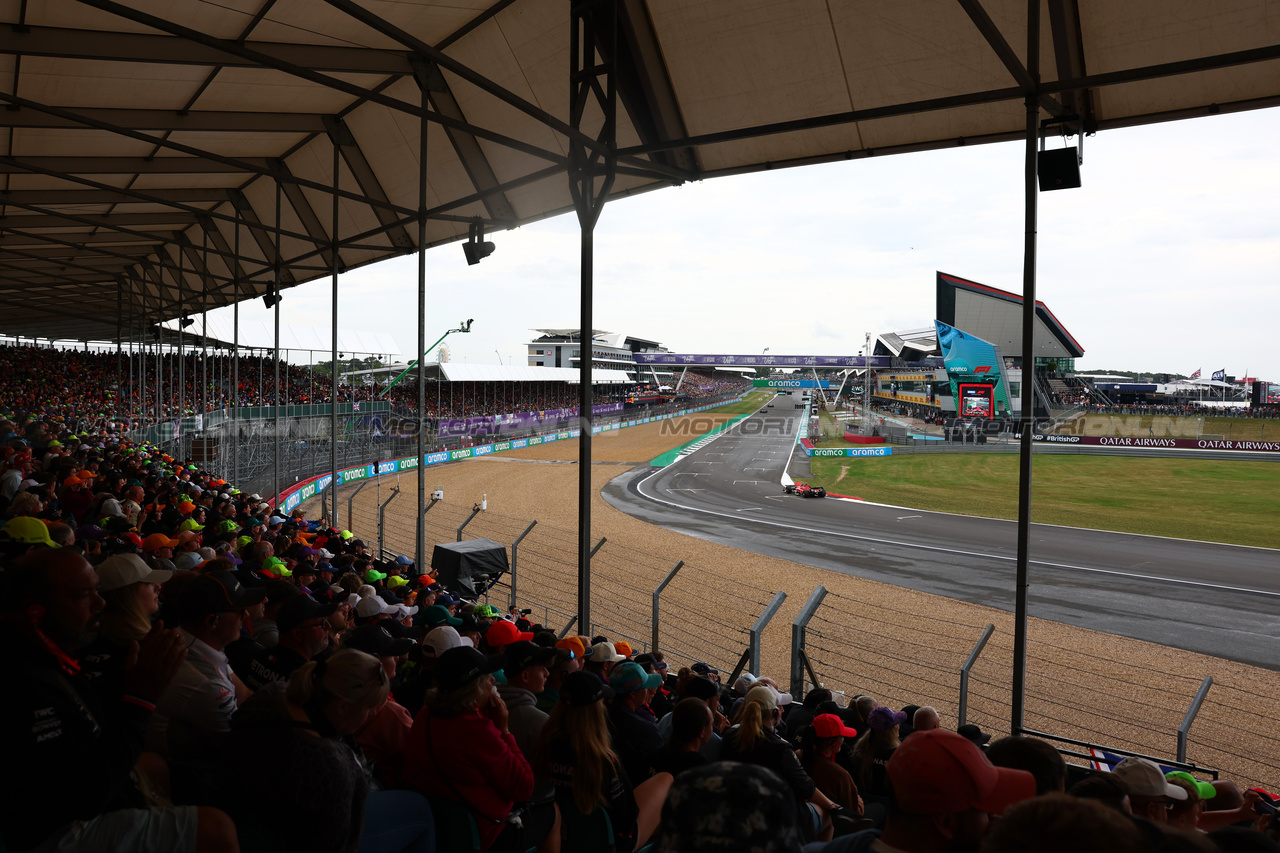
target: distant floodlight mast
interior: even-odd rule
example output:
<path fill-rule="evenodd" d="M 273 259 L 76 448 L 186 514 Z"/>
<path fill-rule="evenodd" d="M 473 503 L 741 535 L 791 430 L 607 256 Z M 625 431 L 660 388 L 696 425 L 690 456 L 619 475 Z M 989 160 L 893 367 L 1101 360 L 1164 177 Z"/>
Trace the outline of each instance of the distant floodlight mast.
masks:
<path fill-rule="evenodd" d="M 468 265 L 478 264 L 481 260 L 493 253 L 496 247 L 494 243 L 484 240 L 484 224 L 476 222 L 470 225 L 468 240 L 463 246 L 464 252 Z"/>

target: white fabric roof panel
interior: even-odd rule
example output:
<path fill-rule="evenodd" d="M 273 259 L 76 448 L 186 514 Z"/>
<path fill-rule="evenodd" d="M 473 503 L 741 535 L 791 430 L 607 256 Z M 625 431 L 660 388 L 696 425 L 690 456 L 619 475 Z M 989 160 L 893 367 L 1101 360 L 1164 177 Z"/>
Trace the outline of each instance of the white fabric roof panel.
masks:
<path fill-rule="evenodd" d="M 341 142 L 339 235 L 341 263 L 347 269 L 415 249 L 421 90 L 413 69 L 424 68 L 433 117 L 428 139 L 428 245 L 458 240 L 473 217 L 493 232 L 568 210 L 569 5 L 557 0 L 453 0 L 449 2 L 372 0 L 49 0 L 37 4 L 0 3 L 0 61 L 0 106 L 0 135 L 0 155 L 31 167 L 3 178 L 9 226 L 37 235 L 121 233 L 118 245 L 88 240 L 77 276 L 0 256 L 0 288 L 32 288 L 0 312 L 0 333 L 112 340 L 120 313 L 129 327 L 180 314 L 180 293 L 198 302 L 204 282 L 192 263 L 177 271 L 174 233 L 199 248 L 211 226 L 215 251 L 230 251 L 238 218 L 245 281 L 229 289 L 230 260 L 211 257 L 211 305 L 227 304 L 232 292 L 260 296 L 273 276 L 276 177 L 299 186 L 285 196 L 280 243 L 286 285 L 329 274 L 333 130 Z M 1024 121 L 1027 0 L 617 0 L 619 29 L 617 62 L 619 167 L 614 194 L 739 172 L 1021 137 Z M 1091 130 L 1280 104 L 1280 4 L 1247 0 L 1055 0 L 1041 6 L 1041 117 L 1076 115 Z M 110 244 L 148 257 L 150 266 L 127 264 L 93 248 Z M 187 158 L 192 171 L 154 170 L 155 158 Z M 594 137 L 600 108 L 589 101 L 583 130 Z M 444 62 L 413 53 L 425 44 L 443 52 Z M 105 157 L 137 158 L 114 171 L 104 168 Z M 72 316 L 58 307 L 72 302 L 84 309 Z"/>

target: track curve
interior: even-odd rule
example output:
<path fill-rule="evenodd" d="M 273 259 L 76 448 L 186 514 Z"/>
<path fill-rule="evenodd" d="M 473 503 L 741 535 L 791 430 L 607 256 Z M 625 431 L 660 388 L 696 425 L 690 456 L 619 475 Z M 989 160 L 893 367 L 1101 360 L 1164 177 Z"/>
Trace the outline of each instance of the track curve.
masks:
<path fill-rule="evenodd" d="M 781 482 L 788 465 L 807 467 L 807 458 L 795 448 L 795 436 L 803 414 L 784 397 L 772 408 L 765 408 L 665 468 L 636 468 L 611 482 L 602 495 L 622 512 L 673 530 L 761 554 L 1012 611 L 1016 554 L 1016 524 L 1012 521 L 965 516 L 833 498 L 807 499 L 783 494 Z M 1035 524 L 1031 528 L 1029 608 L 1034 616 L 1271 668 L 1280 667 L 1280 550 Z M 877 464 L 873 458 L 853 463 Z"/>

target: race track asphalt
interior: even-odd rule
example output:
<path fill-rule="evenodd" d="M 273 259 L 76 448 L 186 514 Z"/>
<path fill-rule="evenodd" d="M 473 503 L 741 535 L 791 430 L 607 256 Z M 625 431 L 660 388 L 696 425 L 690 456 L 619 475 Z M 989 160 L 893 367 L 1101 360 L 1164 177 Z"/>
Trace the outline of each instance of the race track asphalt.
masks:
<path fill-rule="evenodd" d="M 1013 611 L 1017 525 L 1011 521 L 947 514 L 833 498 L 809 499 L 783 494 L 782 479 L 788 464 L 792 475 L 807 475 L 807 459 L 794 443 L 802 412 L 793 408 L 792 398 L 780 397 L 773 408 L 765 408 L 666 468 L 636 468 L 611 482 L 602 494 L 613 506 L 635 517 L 703 539 L 820 568 Z M 1038 524 L 1031 527 L 1029 574 L 1029 615 L 1271 668 L 1280 668 L 1280 551 Z M 877 458 L 859 458 L 850 464 L 879 464 Z"/>

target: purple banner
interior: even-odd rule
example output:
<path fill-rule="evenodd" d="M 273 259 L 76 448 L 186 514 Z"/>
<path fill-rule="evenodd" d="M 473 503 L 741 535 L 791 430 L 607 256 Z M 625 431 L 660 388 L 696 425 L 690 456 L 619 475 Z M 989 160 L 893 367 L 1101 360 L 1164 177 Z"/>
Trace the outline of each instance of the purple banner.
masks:
<path fill-rule="evenodd" d="M 570 428 L 578 416 L 579 408 L 573 407 L 490 416 L 481 416 L 458 420 L 443 420 L 439 425 L 440 436 L 489 435 L 553 427 L 557 429 Z M 624 408 L 622 403 L 597 404 L 592 407 L 593 417 L 622 413 Z"/>
<path fill-rule="evenodd" d="M 1166 448 L 1222 450 L 1265 452 L 1280 452 L 1280 442 L 1239 440 L 1158 438 L 1150 437 L 1082 436 L 1053 434 L 1049 435 L 1034 434 L 1033 440 L 1046 443 L 1146 448 Z"/>
<path fill-rule="evenodd" d="M 798 355 L 792 356 L 748 355 L 688 354 L 658 353 L 634 353 L 634 359 L 639 364 L 707 366 L 739 366 L 754 367 L 765 366 L 787 368 L 817 367 L 822 368 L 846 367 L 882 369 L 892 367 L 893 359 L 887 356 L 826 356 Z M 941 360 L 935 357 L 929 357 L 911 365 L 930 366 L 941 366 Z"/>

